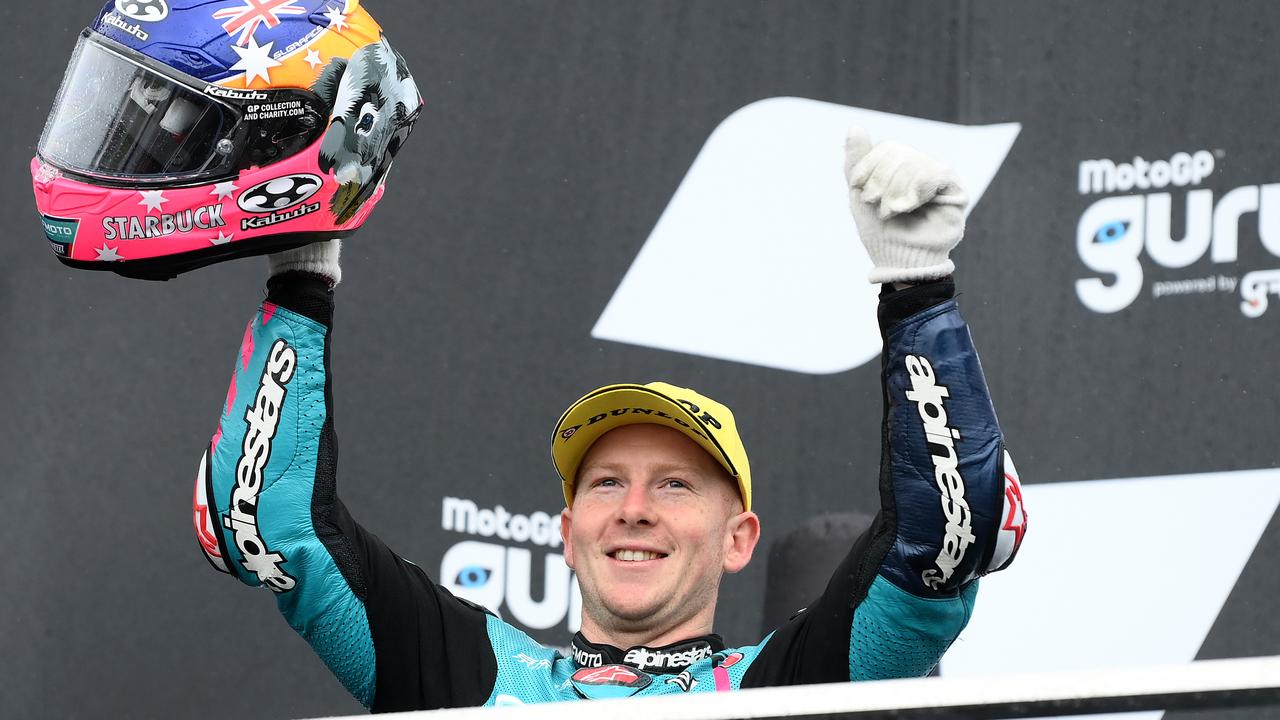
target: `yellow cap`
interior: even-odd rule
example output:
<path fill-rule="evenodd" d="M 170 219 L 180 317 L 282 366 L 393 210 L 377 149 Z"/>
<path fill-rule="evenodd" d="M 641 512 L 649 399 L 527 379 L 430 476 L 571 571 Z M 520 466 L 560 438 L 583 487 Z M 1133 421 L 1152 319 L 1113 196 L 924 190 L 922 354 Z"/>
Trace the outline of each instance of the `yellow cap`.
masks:
<path fill-rule="evenodd" d="M 568 506 L 572 507 L 575 478 L 584 456 L 597 439 L 610 430 L 626 425 L 644 423 L 663 425 L 679 430 L 695 441 L 737 480 L 745 511 L 751 509 L 751 484 L 748 458 L 738 433 L 732 413 L 727 407 L 695 391 L 660 382 L 645 384 L 620 384 L 604 386 L 589 393 L 572 404 L 562 415 L 552 436 L 553 462 L 562 480 L 564 497 Z"/>

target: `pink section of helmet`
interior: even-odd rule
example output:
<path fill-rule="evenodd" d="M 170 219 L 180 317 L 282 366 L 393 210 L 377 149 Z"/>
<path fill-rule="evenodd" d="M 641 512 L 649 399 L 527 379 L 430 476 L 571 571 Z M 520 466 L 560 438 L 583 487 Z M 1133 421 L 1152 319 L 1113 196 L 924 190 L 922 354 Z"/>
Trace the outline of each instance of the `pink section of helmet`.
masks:
<path fill-rule="evenodd" d="M 330 205 L 340 186 L 330 173 L 321 172 L 317 163 L 319 140 L 314 147 L 265 168 L 250 168 L 232 179 L 190 187 L 154 189 L 142 185 L 132 188 L 98 187 L 70 178 L 34 157 L 31 164 L 37 207 L 43 215 L 79 222 L 68 259 L 87 261 L 139 260 L 207 249 L 222 244 L 243 242 L 252 238 L 290 233 L 340 231 L 356 228 L 365 220 L 383 194 L 380 187 L 348 222 L 338 226 Z"/>

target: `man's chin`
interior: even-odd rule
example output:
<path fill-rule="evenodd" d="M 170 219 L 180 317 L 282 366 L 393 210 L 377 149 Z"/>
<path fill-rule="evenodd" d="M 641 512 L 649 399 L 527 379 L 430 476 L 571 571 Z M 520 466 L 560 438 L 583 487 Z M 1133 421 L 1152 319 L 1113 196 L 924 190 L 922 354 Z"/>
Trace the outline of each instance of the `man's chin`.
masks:
<path fill-rule="evenodd" d="M 658 608 L 646 605 L 644 606 L 615 606 L 608 608 L 610 614 L 622 624 L 634 626 L 650 626 L 658 616 Z"/>
<path fill-rule="evenodd" d="M 660 618 L 662 608 L 661 603 L 653 599 L 646 598 L 642 600 L 634 597 L 628 597 L 604 602 L 604 608 L 620 628 L 629 631 L 653 627 Z"/>

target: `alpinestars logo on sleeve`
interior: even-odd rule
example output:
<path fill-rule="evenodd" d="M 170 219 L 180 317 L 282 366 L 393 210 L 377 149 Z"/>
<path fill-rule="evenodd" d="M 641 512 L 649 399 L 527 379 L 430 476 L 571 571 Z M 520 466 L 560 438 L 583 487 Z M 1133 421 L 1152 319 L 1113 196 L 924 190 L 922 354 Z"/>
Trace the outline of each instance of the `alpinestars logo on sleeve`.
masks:
<path fill-rule="evenodd" d="M 976 539 L 972 531 L 972 514 L 965 497 L 965 482 L 960 472 L 955 443 L 961 439 L 960 432 L 948 426 L 948 419 L 943 401 L 950 396 L 946 386 L 937 383 L 931 364 L 923 357 L 908 355 L 905 360 L 912 386 L 906 393 L 907 399 L 915 403 L 922 422 L 934 468 L 935 481 L 941 494 L 940 498 L 943 512 L 947 520 L 940 550 L 935 561 L 936 567 L 925 570 L 920 577 L 928 588 L 939 589 L 951 578 L 958 565 L 962 562 L 967 549 Z"/>
<path fill-rule="evenodd" d="M 236 547 L 240 550 L 242 566 L 273 591 L 279 593 L 293 590 L 296 580 L 280 567 L 287 560 L 281 553 L 270 551 L 260 533 L 257 522 L 257 501 L 262 488 L 264 469 L 270 457 L 271 445 L 280 421 L 280 414 L 287 391 L 286 385 L 292 379 L 297 363 L 296 353 L 284 339 L 276 339 L 268 354 L 268 359 L 254 403 L 246 408 L 245 417 L 247 430 L 242 447 L 242 454 L 236 468 L 236 483 L 232 489 L 229 510 L 223 518 L 223 525 L 233 532 Z"/>

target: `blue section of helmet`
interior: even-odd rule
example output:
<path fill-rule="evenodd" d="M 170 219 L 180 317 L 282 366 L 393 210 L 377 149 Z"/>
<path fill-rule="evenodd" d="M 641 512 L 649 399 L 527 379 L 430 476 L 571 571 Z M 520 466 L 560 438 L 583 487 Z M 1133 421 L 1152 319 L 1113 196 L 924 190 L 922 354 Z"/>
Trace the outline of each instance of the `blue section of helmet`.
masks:
<path fill-rule="evenodd" d="M 231 68 L 240 62 L 240 56 L 233 48 L 241 36 L 240 32 L 223 27 L 235 20 L 235 16 L 213 17 L 220 11 L 244 10 L 251 21 L 255 13 L 269 12 L 270 1 L 256 0 L 256 5 L 247 0 L 109 0 L 99 13 L 91 29 L 121 44 L 191 76 L 207 82 L 217 82 L 242 72 Z M 279 23 L 272 27 L 260 22 L 252 34 L 252 41 L 263 47 L 272 42 L 272 53 L 280 51 L 310 34 L 328 27 L 329 23 L 323 12 L 335 4 L 333 0 L 295 0 L 275 7 L 306 10 L 301 14 L 276 14 L 272 16 Z M 265 10 L 253 9 L 264 5 L 269 7 Z"/>

